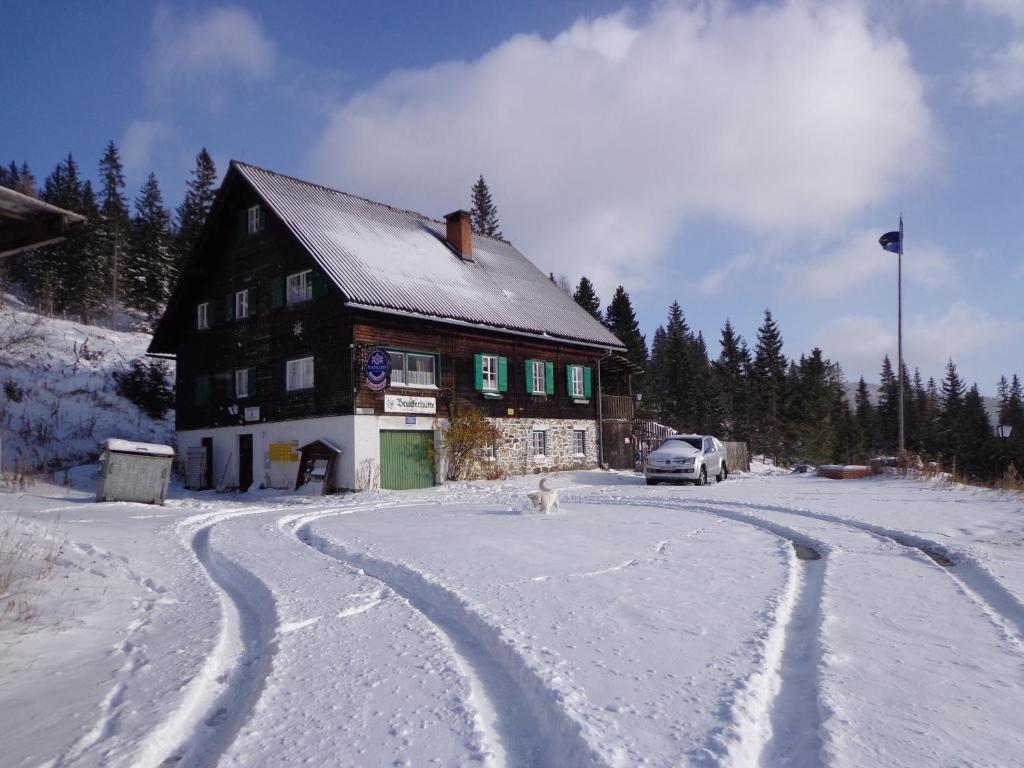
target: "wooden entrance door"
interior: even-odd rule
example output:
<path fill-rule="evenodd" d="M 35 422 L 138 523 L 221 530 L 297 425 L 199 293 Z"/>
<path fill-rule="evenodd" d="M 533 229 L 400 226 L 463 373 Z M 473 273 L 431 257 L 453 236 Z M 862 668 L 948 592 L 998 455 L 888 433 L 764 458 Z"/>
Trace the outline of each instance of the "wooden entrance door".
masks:
<path fill-rule="evenodd" d="M 239 436 L 239 465 L 238 469 L 239 485 L 239 491 L 246 492 L 253 483 L 253 434 L 243 434 Z"/>
<path fill-rule="evenodd" d="M 209 489 L 213 487 L 213 437 L 205 437 L 201 439 L 201 444 L 205 452 L 205 472 L 201 482 L 200 488 L 204 490 Z"/>

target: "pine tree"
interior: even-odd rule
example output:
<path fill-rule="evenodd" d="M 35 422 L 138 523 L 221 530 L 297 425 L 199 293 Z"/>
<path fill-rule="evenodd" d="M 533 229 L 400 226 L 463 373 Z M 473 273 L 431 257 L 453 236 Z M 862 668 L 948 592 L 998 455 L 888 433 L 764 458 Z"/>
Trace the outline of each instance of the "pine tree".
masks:
<path fill-rule="evenodd" d="M 497 208 L 492 199 L 490 191 L 484 177 L 480 175 L 477 182 L 473 186 L 471 192 L 472 201 L 471 214 L 471 222 L 473 231 L 477 233 L 500 239 L 504 237 L 499 224 Z"/>
<path fill-rule="evenodd" d="M 135 215 L 131 224 L 131 241 L 125 294 L 130 304 L 146 314 L 152 323 L 166 304 L 176 279 L 176 269 L 170 230 L 170 216 L 163 206 L 163 201 L 155 174 L 150 173 L 135 202 Z"/>
<path fill-rule="evenodd" d="M 959 457 L 958 467 L 965 475 L 992 480 L 995 470 L 993 460 L 996 455 L 995 435 L 985 409 L 983 399 L 975 383 L 964 396 L 959 428 L 963 450 Z"/>
<path fill-rule="evenodd" d="M 833 401 L 830 416 L 833 428 L 833 441 L 830 459 L 834 462 L 848 464 L 857 462 L 864 463 L 867 457 L 863 434 L 847 396 L 848 386 L 839 362 L 832 365 Z"/>
<path fill-rule="evenodd" d="M 819 348 L 814 348 L 810 356 L 802 355 L 790 378 L 790 388 L 792 395 L 786 421 L 793 443 L 794 455 L 813 464 L 821 464 L 830 460 L 834 449 L 835 431 L 832 419 L 837 392 L 833 366 L 823 355 Z"/>
<path fill-rule="evenodd" d="M 950 463 L 951 468 L 957 466 L 962 452 L 963 438 L 961 431 L 963 426 L 965 386 L 957 371 L 955 363 L 951 359 L 947 361 L 946 374 L 941 386 L 941 405 L 938 422 L 938 444 L 944 458 Z"/>
<path fill-rule="evenodd" d="M 130 219 L 125 193 L 126 184 L 121 160 L 115 143 L 111 140 L 105 149 L 99 164 L 100 187 L 100 202 L 99 247 L 105 259 L 104 283 L 108 286 L 112 304 L 110 308 L 112 328 L 116 323 L 116 312 L 122 289 L 121 282 L 121 273 L 126 262 L 130 229 Z"/>
<path fill-rule="evenodd" d="M 606 310 L 605 324 L 611 331 L 626 347 L 625 356 L 645 373 L 634 379 L 634 389 L 643 392 L 645 399 L 649 397 L 647 372 L 650 368 L 646 340 L 639 327 L 629 296 L 620 284 Z"/>
<path fill-rule="evenodd" d="M 898 445 L 898 399 L 899 385 L 889 357 L 885 354 L 881 370 L 877 410 L 879 431 L 881 442 L 879 447 L 883 451 L 894 455 Z"/>
<path fill-rule="evenodd" d="M 785 448 L 786 437 L 784 420 L 787 391 L 787 380 L 788 368 L 786 359 L 782 352 L 783 343 L 780 331 L 775 323 L 770 310 L 765 310 L 763 322 L 758 331 L 751 372 L 751 409 L 752 425 L 751 446 L 754 451 L 768 455 L 778 463 L 783 463 L 787 458 Z"/>
<path fill-rule="evenodd" d="M 582 307 L 593 317 L 600 322 L 602 319 L 600 302 L 593 285 L 587 276 L 581 277 L 573 296 L 575 302 Z"/>
<path fill-rule="evenodd" d="M 650 362 L 652 397 L 654 401 L 654 410 L 660 422 L 683 432 L 697 431 L 693 404 L 695 394 L 692 376 L 690 332 L 678 302 L 673 302 L 669 309 L 668 320 L 664 327 L 659 327 L 655 334 L 655 342 Z"/>
<path fill-rule="evenodd" d="M 751 362 L 750 353 L 742 336 L 736 334 L 728 318 L 722 328 L 720 341 L 721 351 L 717 360 L 713 366 L 722 400 L 723 434 L 732 440 L 743 441 L 748 440 L 749 420 L 748 374 Z"/>
<path fill-rule="evenodd" d="M 879 439 L 876 419 L 877 415 L 871 399 L 869 389 L 863 377 L 859 379 L 855 395 L 855 419 L 862 435 L 863 445 L 867 453 L 873 454 L 877 452 L 879 445 Z"/>
<path fill-rule="evenodd" d="M 215 185 L 217 177 L 214 161 L 204 146 L 196 157 L 196 164 L 187 183 L 187 188 L 184 200 L 177 209 L 177 220 L 178 228 L 176 240 L 177 268 L 179 272 L 194 247 L 211 208 L 216 195 Z"/>

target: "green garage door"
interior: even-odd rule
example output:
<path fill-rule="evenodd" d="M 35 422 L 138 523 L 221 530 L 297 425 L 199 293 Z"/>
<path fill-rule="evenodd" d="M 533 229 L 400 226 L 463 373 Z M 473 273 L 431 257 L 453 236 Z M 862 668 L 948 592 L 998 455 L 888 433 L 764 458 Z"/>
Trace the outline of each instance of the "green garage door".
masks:
<path fill-rule="evenodd" d="M 434 482 L 433 462 L 434 456 L 434 435 L 432 431 L 380 431 L 380 463 L 381 471 L 380 486 L 384 489 L 400 490 L 430 487 Z"/>

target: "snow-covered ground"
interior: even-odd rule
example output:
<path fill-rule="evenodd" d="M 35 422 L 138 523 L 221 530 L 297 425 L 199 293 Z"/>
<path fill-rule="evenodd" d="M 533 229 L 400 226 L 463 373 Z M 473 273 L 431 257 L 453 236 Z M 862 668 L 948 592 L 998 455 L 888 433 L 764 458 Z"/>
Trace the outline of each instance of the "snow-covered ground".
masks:
<path fill-rule="evenodd" d="M 144 356 L 151 338 L 148 333 L 112 330 L 56 318 L 47 318 L 19 307 L 12 296 L 0 293 L 0 439 L 2 443 L 1 466 L 9 471 L 17 464 L 34 466 L 66 466 L 92 459 L 98 452 L 98 443 L 111 436 L 147 442 L 166 443 L 173 437 L 173 410 L 160 420 L 152 419 L 116 391 L 113 373 L 131 361 Z M 168 363 L 172 380 L 174 363 Z"/>
<path fill-rule="evenodd" d="M 549 515 L 523 514 L 525 492 L 537 478 L 329 498 L 179 493 L 166 507 L 93 503 L 83 491 L 38 486 L 28 495 L 0 494 L 0 509 L 22 513 L 17 525 L 64 541 L 55 572 L 36 601 L 34 619 L 0 622 L 0 754 L 9 766 L 327 766 L 1011 766 L 1024 764 L 1024 506 L 1020 496 L 902 479 L 835 481 L 806 476 L 742 476 L 709 487 L 647 487 L 634 475 L 593 471 L 555 475 L 562 507 Z"/>

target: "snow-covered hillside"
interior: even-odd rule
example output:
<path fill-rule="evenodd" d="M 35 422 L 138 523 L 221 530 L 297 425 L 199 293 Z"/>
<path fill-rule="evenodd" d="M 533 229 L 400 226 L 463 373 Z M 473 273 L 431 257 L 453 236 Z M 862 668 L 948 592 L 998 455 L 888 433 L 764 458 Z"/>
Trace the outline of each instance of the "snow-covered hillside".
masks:
<path fill-rule="evenodd" d="M 550 515 L 521 514 L 536 478 L 317 498 L 265 491 L 233 495 L 177 493 L 166 507 L 91 503 L 86 491 L 37 487 L 32 495 L 0 494 L 0 503 L 37 527 L 57 526 L 64 548 L 31 622 L 0 625 L 0 752 L 9 766 L 447 766 L 621 768 L 626 766 L 831 767 L 1019 766 L 1024 752 L 1024 515 L 1019 495 L 896 478 L 835 481 L 804 475 L 735 477 L 707 487 L 647 487 L 632 473 L 589 471 L 554 476 L 562 507 Z"/>
<path fill-rule="evenodd" d="M 17 463 L 31 467 L 61 468 L 89 461 L 97 454 L 97 442 L 113 436 L 148 442 L 167 443 L 173 436 L 173 411 L 156 421 L 117 393 L 113 373 L 144 354 L 151 336 L 136 332 L 115 332 L 101 327 L 45 317 L 17 308 L 1 307 L 0 312 L 0 435 L 3 467 L 9 470 Z"/>

